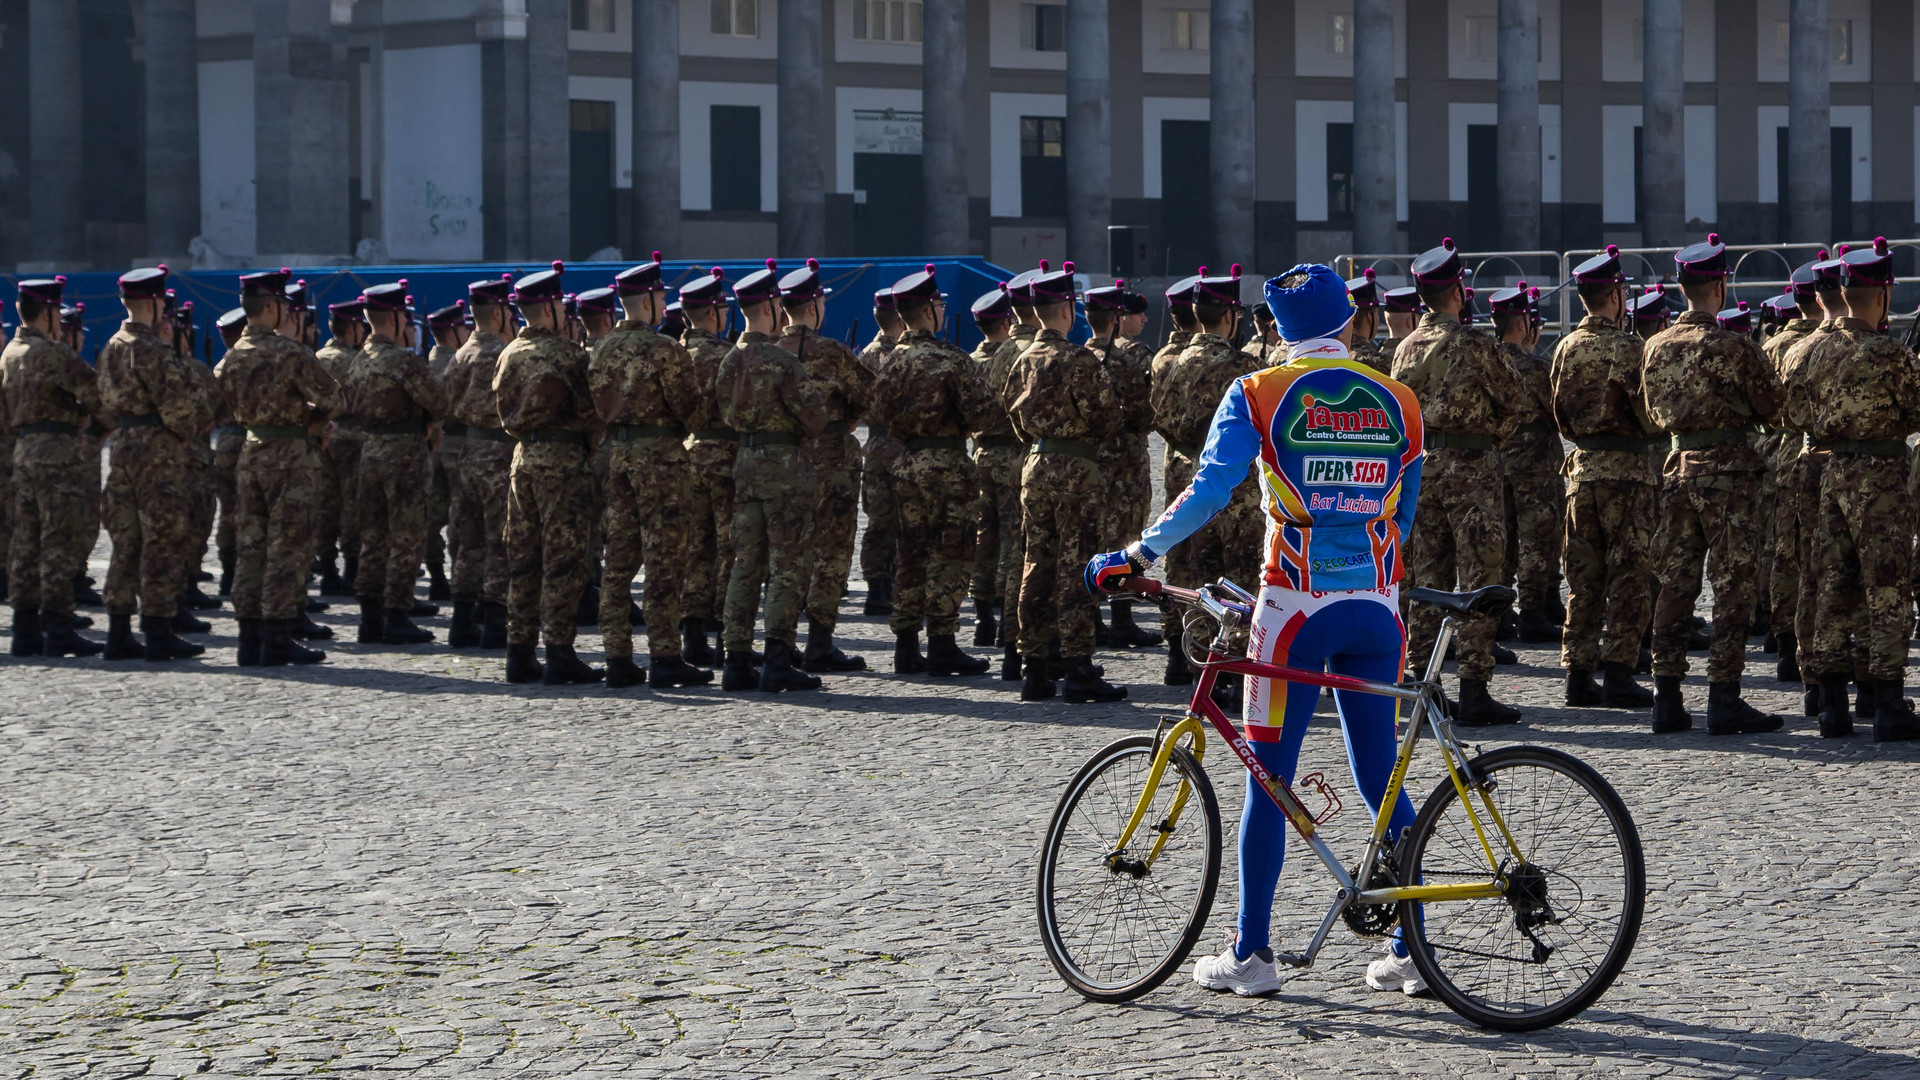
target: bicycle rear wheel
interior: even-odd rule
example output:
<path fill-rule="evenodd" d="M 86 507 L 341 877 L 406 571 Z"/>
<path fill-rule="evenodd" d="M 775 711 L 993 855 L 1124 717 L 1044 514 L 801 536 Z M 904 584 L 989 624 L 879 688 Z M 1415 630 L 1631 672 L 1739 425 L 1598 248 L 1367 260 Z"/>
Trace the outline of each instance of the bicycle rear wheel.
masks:
<path fill-rule="evenodd" d="M 1182 964 L 1204 927 L 1218 883 L 1222 843 L 1218 803 L 1204 770 L 1185 749 L 1175 749 L 1150 801 L 1148 811 L 1125 850 L 1116 850 L 1119 838 L 1149 780 L 1155 739 L 1139 736 L 1121 739 L 1100 750 L 1077 772 L 1059 801 L 1043 840 L 1037 877 L 1037 914 L 1048 959 L 1067 984 L 1087 998 L 1104 1002 L 1128 1001 L 1155 988 Z M 1147 858 L 1164 835 L 1166 841 L 1149 866 Z"/>
<path fill-rule="evenodd" d="M 1619 795 L 1595 770 L 1567 754 L 1538 747 L 1512 746 L 1486 753 L 1470 763 L 1525 857 L 1516 861 L 1475 797 L 1475 808 L 1510 886 L 1503 898 L 1402 905 L 1401 922 L 1413 960 L 1428 985 L 1448 1006 L 1477 1025 L 1504 1031 L 1530 1031 L 1552 1026 L 1579 1014 L 1606 991 L 1631 955 L 1645 907 L 1645 868 L 1638 832 Z M 1410 880 L 1439 885 L 1488 877 L 1487 857 L 1451 780 L 1442 782 L 1419 813 L 1408 834 L 1402 864 Z"/>

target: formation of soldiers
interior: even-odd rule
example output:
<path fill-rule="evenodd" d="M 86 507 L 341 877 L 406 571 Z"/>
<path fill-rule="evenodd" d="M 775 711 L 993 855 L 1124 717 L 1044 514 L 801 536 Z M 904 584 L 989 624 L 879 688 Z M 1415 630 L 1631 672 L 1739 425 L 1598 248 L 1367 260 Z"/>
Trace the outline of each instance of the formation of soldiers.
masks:
<path fill-rule="evenodd" d="M 1196 469 L 1216 406 L 1234 380 L 1285 359 L 1270 313 L 1243 305 L 1240 271 L 1199 272 L 1166 290 L 1171 335 L 1157 351 L 1144 341 L 1149 301 L 1122 282 L 1080 291 L 1072 263 L 1023 272 L 970 304 L 983 340 L 970 356 L 949 342 L 947 301 L 930 266 L 873 296 L 878 335 L 858 353 L 821 331 L 828 291 L 816 262 L 728 279 L 718 267 L 669 293 L 657 255 L 601 288 L 567 294 L 563 268 L 470 283 L 466 300 L 420 317 L 403 279 L 328 308 L 326 345 L 306 287 L 284 270 L 243 276 L 241 305 L 217 320 L 228 352 L 212 371 L 196 358 L 191 302 L 177 302 L 163 266 L 120 278 L 127 318 L 90 367 L 60 278 L 19 284 L 19 330 L 0 356 L 0 434 L 10 441 L 7 516 L 13 654 L 167 661 L 200 655 L 201 563 L 212 540 L 239 627 L 242 667 L 321 662 L 318 593 L 357 599 L 359 644 L 419 646 L 435 636 L 414 621 L 450 601 L 449 647 L 505 651 L 509 682 L 689 685 L 791 692 L 868 665 L 834 643 L 857 547 L 867 614 L 889 618 L 895 673 L 980 677 L 993 665 L 960 646 L 961 608 L 972 597 L 974 648 L 1000 648 L 999 674 L 1027 700 L 1112 701 L 1126 697 L 1094 661 L 1095 649 L 1160 646 L 1123 598 L 1102 610 L 1079 584 L 1087 558 L 1133 539 L 1153 512 L 1149 434 L 1163 439 L 1166 492 L 1176 498 Z M 1347 284 L 1356 313 L 1355 357 L 1411 387 L 1423 405 L 1428 459 L 1406 566 L 1412 584 L 1442 588 L 1517 583 L 1515 616 L 1468 620 L 1457 640 L 1462 724 L 1518 720 L 1488 689 L 1506 637 L 1561 643 L 1568 704 L 1649 710 L 1657 733 L 1692 726 L 1678 692 L 1690 649 L 1708 649 L 1709 732 L 1763 732 L 1782 726 L 1739 696 L 1749 626 L 1758 620 L 1825 736 L 1849 735 L 1857 711 L 1883 740 L 1920 736 L 1901 685 L 1915 589 L 1907 434 L 1920 429 L 1920 363 L 1884 331 L 1893 270 L 1885 243 L 1809 262 L 1758 312 L 1727 304 L 1725 252 L 1717 237 L 1678 253 L 1674 274 L 1688 310 L 1673 320 L 1665 286 L 1633 294 L 1613 248 L 1574 271 L 1586 318 L 1542 358 L 1539 290 L 1522 283 L 1486 298 L 1492 326 L 1476 325 L 1462 259 L 1449 240 L 1413 262 L 1413 286 L 1385 291 L 1370 270 Z M 1172 583 L 1255 579 L 1277 534 L 1251 474 L 1227 508 L 1167 562 Z M 111 542 L 104 643 L 83 636 L 84 565 L 103 522 Z M 1192 682 L 1184 625 L 1166 621 L 1167 684 Z M 607 666 L 593 669 L 572 648 L 578 624 L 600 627 Z M 1430 651 L 1438 617 L 1410 612 L 1410 658 Z M 1692 616 L 1705 575 L 1714 585 L 1710 626 Z M 647 664 L 634 660 L 637 625 L 645 625 Z"/>

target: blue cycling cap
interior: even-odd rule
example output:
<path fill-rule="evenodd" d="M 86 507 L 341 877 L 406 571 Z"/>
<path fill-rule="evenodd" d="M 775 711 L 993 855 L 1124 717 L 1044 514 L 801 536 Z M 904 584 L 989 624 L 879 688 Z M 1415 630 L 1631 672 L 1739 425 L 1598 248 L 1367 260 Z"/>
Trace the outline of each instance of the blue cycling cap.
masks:
<path fill-rule="evenodd" d="M 1269 278 L 1264 284 L 1264 296 L 1282 338 L 1290 343 L 1334 336 L 1352 320 L 1355 309 L 1345 281 L 1328 266 L 1321 264 L 1299 264 L 1280 276 Z M 1282 282 L 1303 274 L 1307 280 L 1288 288 Z"/>

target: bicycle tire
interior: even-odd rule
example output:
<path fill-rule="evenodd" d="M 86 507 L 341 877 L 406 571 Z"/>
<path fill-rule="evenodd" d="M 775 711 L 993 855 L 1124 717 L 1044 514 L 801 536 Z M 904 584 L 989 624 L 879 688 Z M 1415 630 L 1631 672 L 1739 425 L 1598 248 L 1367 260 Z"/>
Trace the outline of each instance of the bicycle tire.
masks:
<path fill-rule="evenodd" d="M 1200 811 L 1196 831 L 1201 844 L 1191 906 L 1169 940 L 1136 965 L 1099 972 L 1071 929 L 1085 913 L 1067 912 L 1071 923 L 1063 927 L 1060 860 L 1071 831 L 1089 829 L 1076 813 L 1091 799 L 1101 799 L 1110 828 L 1094 831 L 1093 839 L 1112 846 L 1138 797 L 1154 751 L 1153 737 L 1135 736 L 1117 740 L 1098 751 L 1075 774 L 1057 804 L 1042 843 L 1036 877 L 1036 912 L 1048 960 L 1068 986 L 1088 999 L 1111 1004 L 1131 1000 L 1156 988 L 1184 962 L 1205 926 L 1216 891 L 1222 855 L 1221 826 L 1217 799 L 1205 771 L 1185 748 L 1174 749 L 1161 788 L 1178 787 L 1169 780 L 1188 783 L 1198 807 L 1189 802 L 1179 819 L 1185 828 Z M 1123 907 L 1128 898 L 1145 899 L 1151 877 L 1132 878 L 1101 863 L 1097 868 L 1085 862 L 1099 846 L 1097 842 L 1076 853 L 1081 858 L 1074 877 L 1092 883 L 1105 874 L 1101 895 L 1117 887 L 1116 904 Z M 1177 848 L 1170 840 L 1155 868 L 1168 867 L 1161 881 L 1173 878 L 1167 854 L 1189 854 L 1184 843 Z M 1129 851 L 1140 848 L 1140 837 L 1154 835 L 1151 820 L 1143 822 Z M 1115 795 L 1115 778 L 1132 780 L 1119 786 L 1120 795 Z M 1193 860 L 1181 859 L 1182 868 Z"/>
<path fill-rule="evenodd" d="M 1577 916 L 1585 923 L 1604 923 L 1582 909 L 1602 912 L 1610 902 L 1597 898 L 1600 879 L 1574 878 L 1570 869 L 1582 862 L 1607 857 L 1601 849 L 1603 838 L 1563 835 L 1558 842 L 1579 859 L 1553 858 L 1540 863 L 1541 910 L 1556 910 L 1546 900 L 1550 892 L 1565 912 L 1559 919 L 1532 926 L 1538 937 L 1521 929 L 1523 900 L 1497 899 L 1401 905 L 1400 920 L 1414 964 L 1432 992 L 1454 1011 L 1478 1026 L 1509 1032 L 1526 1032 L 1553 1026 L 1579 1015 L 1610 987 L 1630 957 L 1644 914 L 1646 883 L 1644 857 L 1637 829 L 1621 797 L 1596 770 L 1564 752 L 1533 746 L 1507 746 L 1479 756 L 1469 764 L 1475 776 L 1494 779 L 1496 805 L 1531 857 L 1550 848 L 1527 823 L 1526 791 L 1508 792 L 1521 779 L 1515 770 L 1524 767 L 1556 774 L 1593 802 L 1594 817 L 1603 817 L 1619 851 L 1618 918 L 1605 952 L 1566 994 L 1536 1007 L 1503 1007 L 1459 985 L 1451 957 L 1463 957 L 1456 970 L 1468 970 L 1467 957 L 1491 958 L 1548 976 L 1551 957 L 1569 951 L 1575 939 L 1557 936 Z M 1434 870 L 1429 849 L 1445 812 L 1459 802 L 1457 790 L 1447 779 L 1429 797 L 1407 834 L 1402 864 L 1412 880 L 1463 876 L 1464 870 Z M 1479 951 L 1464 944 L 1435 944 L 1429 936 L 1436 911 L 1464 911 L 1492 926 L 1504 921 L 1535 947 L 1530 959 L 1484 951 L 1497 947 L 1527 949 L 1510 936 L 1505 944 L 1487 943 Z M 1541 957 L 1537 946 L 1551 936 L 1559 941 L 1549 956 Z M 1472 848 L 1481 875 L 1485 873 L 1485 855 Z M 1503 985 L 1511 991 L 1514 979 L 1510 974 Z"/>

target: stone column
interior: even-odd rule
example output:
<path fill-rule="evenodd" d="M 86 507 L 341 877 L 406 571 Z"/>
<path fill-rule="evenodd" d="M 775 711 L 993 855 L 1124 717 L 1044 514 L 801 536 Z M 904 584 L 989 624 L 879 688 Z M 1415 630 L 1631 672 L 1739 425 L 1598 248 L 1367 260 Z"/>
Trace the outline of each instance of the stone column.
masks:
<path fill-rule="evenodd" d="M 1111 221 L 1111 146 L 1108 96 L 1109 68 L 1108 0 L 1068 0 L 1066 18 L 1066 96 L 1065 141 L 1067 200 L 1067 257 L 1091 272 L 1106 266 L 1108 240 L 1106 230 Z"/>
<path fill-rule="evenodd" d="M 922 161 L 924 184 L 926 245 L 929 255 L 970 255 L 967 168 L 968 129 L 966 0 L 926 0 L 923 8 L 922 89 L 923 144 Z"/>
<path fill-rule="evenodd" d="M 1497 185 L 1501 214 L 1501 244 L 1508 250 L 1537 250 L 1541 243 L 1541 185 L 1538 60 L 1540 44 L 1537 0 L 1498 0 L 1498 32 L 1497 132 L 1498 140 Z"/>
<path fill-rule="evenodd" d="M 1254 85 L 1255 59 L 1252 0 L 1212 0 L 1210 34 L 1210 179 L 1213 203 L 1214 252 L 1221 262 L 1254 266 L 1255 216 L 1255 165 L 1256 145 Z"/>
<path fill-rule="evenodd" d="M 1790 0 L 1788 189 L 1778 195 L 1789 202 L 1789 234 L 1781 240 L 1796 243 L 1831 243 L 1844 238 L 1830 236 L 1832 218 L 1828 12 L 1828 0 Z"/>
<path fill-rule="evenodd" d="M 254 0 L 254 52 L 257 248 L 265 262 L 336 263 L 349 256 L 348 162 L 344 41 L 334 31 L 331 0 Z"/>
<path fill-rule="evenodd" d="M 1648 246 L 1680 246 L 1685 240 L 1684 78 L 1682 0 L 1645 0 L 1643 8 L 1642 153 L 1641 196 L 1646 204 L 1638 208 L 1643 227 L 1643 242 Z"/>
<path fill-rule="evenodd" d="M 656 249 L 671 258 L 681 257 L 681 192 L 679 62 L 679 0 L 634 0 L 632 26 L 632 212 L 634 234 L 629 255 L 637 259 Z"/>
<path fill-rule="evenodd" d="M 1353 97 L 1354 199 L 1354 251 L 1370 254 L 1392 253 L 1398 246 L 1397 140 L 1395 114 L 1394 0 L 1355 0 Z"/>
<path fill-rule="evenodd" d="M 32 0 L 28 6 L 28 92 L 26 113 L 15 119 L 29 125 L 29 202 L 32 263 L 30 272 L 77 269 L 86 254 L 82 207 L 83 135 L 80 5 L 74 0 Z"/>
<path fill-rule="evenodd" d="M 483 248 L 487 260 L 522 261 L 532 258 L 529 217 L 528 168 L 527 18 L 525 0 L 483 0 L 475 26 L 481 49 Z"/>
<path fill-rule="evenodd" d="M 147 251 L 154 256 L 182 257 L 200 230 L 200 198 L 195 0 L 145 0 L 145 57 L 146 129 L 145 142 Z"/>
<path fill-rule="evenodd" d="M 826 153 L 830 121 L 823 83 L 823 0 L 801 0 L 779 4 L 777 82 L 778 227 L 777 254 L 784 258 L 806 258 L 822 253 L 826 239 Z"/>
<path fill-rule="evenodd" d="M 570 257 L 571 137 L 568 36 L 569 32 L 569 0 L 527 0 L 527 132 L 530 257 L 543 262 Z"/>

